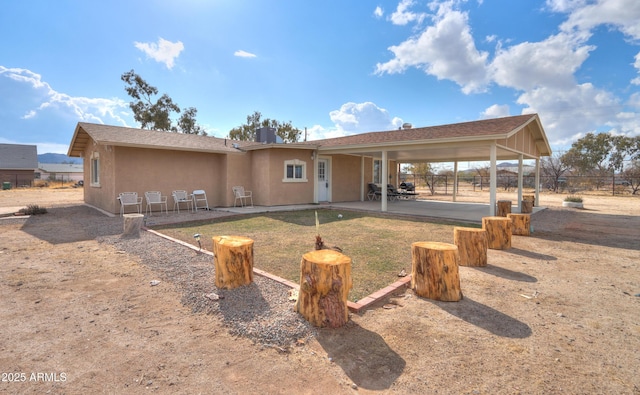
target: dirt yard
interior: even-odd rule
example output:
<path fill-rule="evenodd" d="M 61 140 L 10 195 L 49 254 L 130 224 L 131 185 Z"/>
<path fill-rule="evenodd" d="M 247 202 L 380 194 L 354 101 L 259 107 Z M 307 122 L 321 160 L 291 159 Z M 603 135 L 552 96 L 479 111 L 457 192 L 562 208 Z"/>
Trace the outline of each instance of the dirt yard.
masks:
<path fill-rule="evenodd" d="M 541 204 L 550 207 L 532 216 L 535 233 L 530 237 L 513 237 L 513 249 L 501 251 L 490 250 L 487 268 L 460 267 L 463 301 L 444 303 L 416 297 L 411 290 L 402 291 L 360 315 L 352 315 L 348 325 L 338 330 L 320 329 L 315 337 L 286 348 L 261 346 L 242 336 L 232 336 L 220 315 L 199 313 L 182 304 L 179 288 L 165 281 L 154 287 L 149 282 L 159 276 L 144 258 L 151 250 L 132 254 L 100 241 L 100 236 L 121 230 L 121 221 L 82 206 L 82 189 L 50 190 L 0 190 L 0 207 L 19 207 L 34 203 L 48 208 L 49 213 L 28 219 L 0 218 L 0 393 L 86 394 L 91 393 L 326 394 L 385 393 L 410 394 L 640 394 L 640 197 L 585 196 L 585 210 L 561 208 L 561 196 L 543 195 Z M 477 196 L 460 196 L 459 201 L 474 200 Z"/>

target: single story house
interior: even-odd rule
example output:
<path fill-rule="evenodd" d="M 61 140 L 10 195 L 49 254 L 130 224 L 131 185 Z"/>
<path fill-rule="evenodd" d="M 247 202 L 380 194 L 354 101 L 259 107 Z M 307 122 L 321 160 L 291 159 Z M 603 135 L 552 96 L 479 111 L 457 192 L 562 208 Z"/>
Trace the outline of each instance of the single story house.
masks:
<path fill-rule="evenodd" d="M 38 167 L 36 171 L 36 179 L 47 180 L 51 181 L 76 182 L 80 181 L 84 179 L 84 168 L 82 164 L 47 163 L 38 163 Z"/>
<path fill-rule="evenodd" d="M 22 186 L 31 186 L 34 180 L 35 170 L 38 164 L 37 153 L 37 145 L 0 144 L 0 179 L 5 189 L 5 185 L 15 187 Z"/>
<path fill-rule="evenodd" d="M 76 125 L 67 156 L 84 158 L 84 198 L 86 203 L 112 213 L 118 213 L 120 208 L 116 198 L 120 192 L 136 192 L 141 196 L 147 191 L 158 191 L 170 197 L 173 190 L 205 190 L 210 207 L 228 207 L 234 205 L 233 186 L 240 185 L 253 192 L 254 205 L 269 206 L 330 202 L 358 201 L 366 199 L 368 183 L 397 185 L 400 163 L 424 162 L 492 161 L 492 206 L 495 202 L 496 160 L 535 159 L 550 155 L 551 150 L 537 114 L 523 115 L 438 126 L 375 132 L 321 140 L 290 143 L 236 141 L 220 138 L 104 125 L 80 122 Z M 386 211 L 386 188 L 382 188 L 381 210 Z"/>

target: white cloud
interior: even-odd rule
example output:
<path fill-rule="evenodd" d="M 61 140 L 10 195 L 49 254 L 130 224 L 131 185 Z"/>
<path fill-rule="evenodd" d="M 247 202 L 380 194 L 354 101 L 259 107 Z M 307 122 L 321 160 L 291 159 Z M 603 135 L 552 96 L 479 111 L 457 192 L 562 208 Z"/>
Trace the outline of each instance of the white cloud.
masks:
<path fill-rule="evenodd" d="M 576 85 L 570 89 L 548 86 L 533 89 L 524 93 L 518 98 L 517 103 L 526 106 L 522 113 L 539 113 L 543 119 L 544 126 L 551 144 L 560 143 L 575 136 L 580 136 L 610 122 L 615 119 L 617 114 L 622 110 L 622 106 L 614 95 L 602 89 L 598 89 L 589 83 Z"/>
<path fill-rule="evenodd" d="M 637 70 L 639 74 L 639 76 L 631 80 L 631 83 L 634 85 L 640 85 L 640 51 L 639 53 L 635 55 L 635 61 L 633 65 Z"/>
<path fill-rule="evenodd" d="M 588 58 L 589 54 L 595 47 L 583 44 L 582 40 L 570 35 L 562 33 L 550 37 L 540 42 L 526 42 L 514 45 L 506 49 L 499 49 L 490 67 L 492 71 L 492 78 L 498 85 L 514 88 L 520 90 L 527 90 L 542 86 L 552 86 L 570 88 L 575 85 L 574 73 L 583 63 Z"/>
<path fill-rule="evenodd" d="M 389 18 L 392 23 L 396 25 L 405 25 L 411 22 L 416 22 L 421 23 L 426 16 L 424 13 L 415 13 L 409 11 L 410 7 L 414 4 L 414 0 L 401 0 L 397 7 L 396 11 L 391 14 Z"/>
<path fill-rule="evenodd" d="M 184 46 L 182 42 L 178 41 L 176 43 L 160 38 L 157 43 L 150 43 L 134 42 L 135 47 L 144 52 L 147 56 L 160 63 L 164 63 L 166 67 L 170 70 L 174 67 L 175 61 L 183 50 Z"/>
<path fill-rule="evenodd" d="M 640 2 L 636 0 L 598 0 L 588 4 L 583 1 L 575 1 L 563 7 L 566 2 L 556 1 L 550 1 L 558 11 L 570 11 L 569 19 L 560 26 L 565 31 L 571 31 L 575 29 L 584 31 L 588 31 L 596 27 L 603 25 L 609 25 L 614 26 L 624 34 L 634 39 L 640 39 Z"/>
<path fill-rule="evenodd" d="M 404 72 L 408 67 L 415 67 L 440 79 L 449 79 L 460 85 L 464 93 L 484 91 L 488 82 L 487 63 L 488 54 L 477 50 L 471 32 L 468 22 L 468 14 L 463 12 L 451 9 L 452 3 L 443 3 L 438 7 L 436 15 L 433 16 L 434 24 L 428 27 L 419 35 L 411 38 L 396 46 L 389 47 L 390 51 L 394 53 L 394 58 L 386 63 L 377 63 L 375 73 L 379 75 L 386 73 L 391 74 Z"/>
<path fill-rule="evenodd" d="M 234 56 L 239 57 L 250 58 L 254 58 L 258 56 L 254 54 L 247 52 L 243 50 L 236 50 L 238 51 L 234 52 Z"/>
<path fill-rule="evenodd" d="M 382 17 L 384 13 L 383 9 L 379 6 L 377 6 L 374 11 L 374 15 L 376 18 L 380 18 Z"/>
<path fill-rule="evenodd" d="M 487 119 L 503 117 L 509 116 L 510 112 L 509 105 L 500 105 L 494 104 L 486 109 L 486 110 L 482 112 L 481 117 L 483 119 Z"/>
<path fill-rule="evenodd" d="M 329 115 L 334 125 L 332 128 L 326 129 L 317 125 L 307 129 L 310 140 L 339 137 L 366 132 L 390 130 L 397 129 L 403 124 L 403 120 L 398 117 L 391 117 L 387 110 L 378 106 L 374 103 L 370 102 L 357 103 L 351 102 L 347 102 L 341 106 L 338 110 L 331 111 Z"/>
<path fill-rule="evenodd" d="M 47 82 L 43 81 L 41 75 L 26 69 L 16 68 L 7 68 L 0 65 L 0 76 L 4 76 L 30 87 L 32 91 L 26 91 L 21 87 L 21 91 L 30 96 L 29 102 L 35 103 L 34 107 L 27 110 L 20 118 L 27 120 L 36 118 L 49 109 L 61 113 L 65 116 L 71 116 L 79 121 L 86 121 L 104 123 L 104 119 L 126 126 L 126 122 L 121 116 L 122 111 L 128 108 L 128 104 L 123 100 L 115 98 L 110 99 L 100 98 L 76 97 L 55 91 Z"/>

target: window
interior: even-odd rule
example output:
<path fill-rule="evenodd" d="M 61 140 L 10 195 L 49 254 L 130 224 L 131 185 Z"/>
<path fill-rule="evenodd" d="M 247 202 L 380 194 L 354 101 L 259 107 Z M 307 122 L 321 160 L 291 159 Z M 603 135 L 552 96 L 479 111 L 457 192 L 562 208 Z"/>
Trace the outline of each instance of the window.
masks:
<path fill-rule="evenodd" d="M 283 182 L 307 182 L 306 171 L 306 162 L 296 159 L 294 160 L 288 160 L 284 162 L 284 175 Z"/>
<path fill-rule="evenodd" d="M 373 163 L 373 183 L 377 184 L 381 184 L 382 182 L 382 164 L 381 160 L 374 160 Z"/>
<path fill-rule="evenodd" d="M 91 173 L 90 176 L 91 186 L 94 186 L 99 187 L 100 185 L 100 172 L 99 153 L 95 152 L 91 155 L 90 165 L 91 169 L 90 168 Z"/>

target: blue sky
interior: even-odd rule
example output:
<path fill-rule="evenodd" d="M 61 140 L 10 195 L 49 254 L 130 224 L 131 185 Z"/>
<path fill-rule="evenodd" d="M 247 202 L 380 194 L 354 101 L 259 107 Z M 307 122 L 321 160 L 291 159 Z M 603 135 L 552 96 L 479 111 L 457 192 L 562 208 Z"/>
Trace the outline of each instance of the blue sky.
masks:
<path fill-rule="evenodd" d="M 0 143 L 37 144 L 39 153 L 66 153 L 77 121 L 137 127 L 128 106 L 130 99 L 119 76 L 131 69 L 183 108 L 196 107 L 198 121 L 211 136 L 226 137 L 230 129 L 246 122 L 247 115 L 259 110 L 264 117 L 289 122 L 301 129 L 307 128 L 310 139 L 394 129 L 407 122 L 419 127 L 538 112 L 553 150 L 562 151 L 587 132 L 604 132 L 640 136 L 640 2 L 636 0 L 564 0 L 342 1 L 252 0 L 113 1 L 25 0 L 3 2 L 0 17 Z"/>

